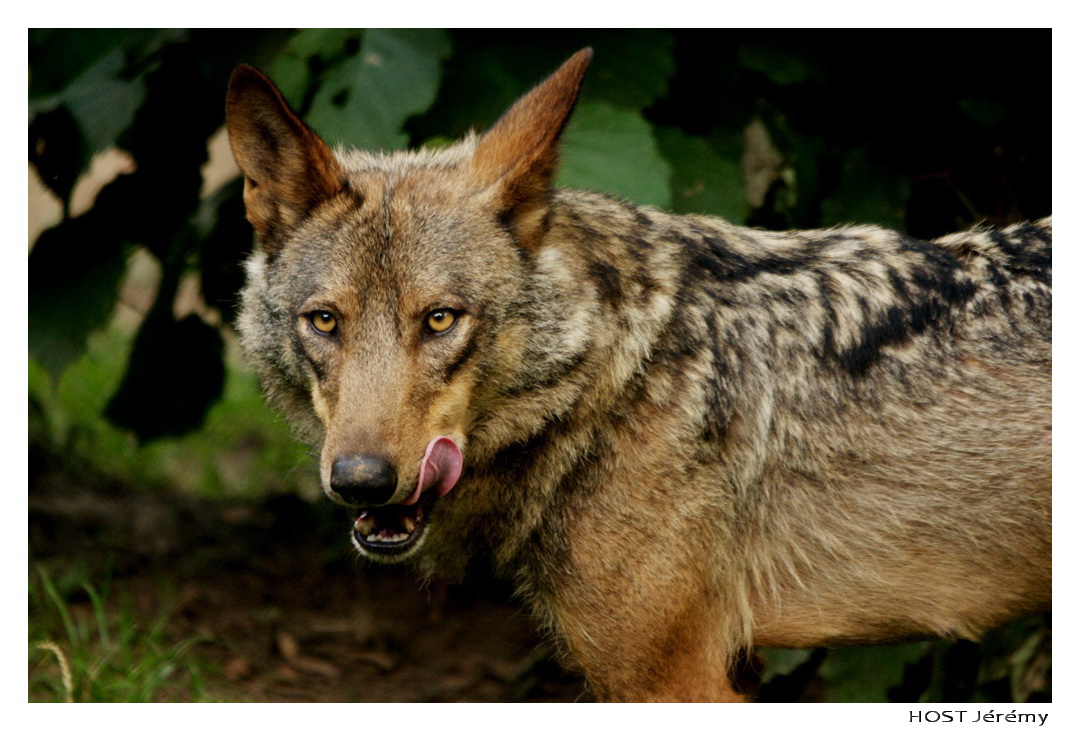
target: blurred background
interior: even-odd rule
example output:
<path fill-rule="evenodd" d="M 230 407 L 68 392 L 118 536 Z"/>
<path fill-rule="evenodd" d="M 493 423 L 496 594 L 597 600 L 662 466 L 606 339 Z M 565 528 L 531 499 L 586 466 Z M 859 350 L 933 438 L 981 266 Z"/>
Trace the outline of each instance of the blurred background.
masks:
<path fill-rule="evenodd" d="M 320 497 L 314 462 L 262 400 L 232 332 L 244 258 L 254 245 L 222 126 L 227 78 L 237 62 L 251 63 L 271 75 L 295 109 L 328 141 L 369 148 L 436 146 L 491 124 L 510 103 L 584 45 L 596 53 L 563 147 L 559 185 L 606 191 L 635 202 L 777 230 L 871 221 L 927 239 L 983 222 L 1002 225 L 1051 213 L 1051 31 L 897 32 L 298 30 L 29 30 L 29 699 L 39 701 L 218 700 L 590 700 L 581 678 L 558 663 L 504 587 L 480 577 L 458 586 L 421 585 L 401 570 L 358 565 L 340 513 Z M 745 673 L 764 701 L 1050 701 L 1050 620 L 1041 616 L 998 630 L 982 644 L 929 642 L 889 647 L 765 652 Z"/>

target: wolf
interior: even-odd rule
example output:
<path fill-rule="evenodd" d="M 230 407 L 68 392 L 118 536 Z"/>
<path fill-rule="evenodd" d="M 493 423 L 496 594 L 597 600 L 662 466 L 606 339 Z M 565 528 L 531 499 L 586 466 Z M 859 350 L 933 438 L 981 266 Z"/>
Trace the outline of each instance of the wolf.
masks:
<path fill-rule="evenodd" d="M 1051 220 L 972 230 L 928 242 L 867 225 L 786 233 L 743 228 L 718 218 L 674 215 L 600 194 L 553 187 L 559 144 L 592 52 L 585 48 L 512 106 L 489 130 L 439 150 L 383 153 L 331 148 L 293 113 L 273 83 L 249 65 L 236 68 L 227 95 L 227 129 L 244 181 L 245 209 L 262 247 L 249 258 L 238 328 L 270 401 L 318 452 L 324 492 L 349 510 L 357 551 L 374 561 L 411 563 L 422 575 L 458 577 L 476 567 L 510 579 L 541 624 L 551 629 L 601 701 L 735 701 L 747 699 L 733 681 L 733 667 L 755 646 L 809 647 L 893 642 L 934 636 L 972 639 L 1010 619 L 1050 608 L 1051 587 Z"/>

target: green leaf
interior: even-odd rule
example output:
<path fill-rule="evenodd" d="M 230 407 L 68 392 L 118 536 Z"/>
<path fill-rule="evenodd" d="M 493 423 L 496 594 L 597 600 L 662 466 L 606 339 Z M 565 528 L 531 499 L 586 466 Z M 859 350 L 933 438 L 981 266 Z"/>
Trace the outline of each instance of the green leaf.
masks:
<path fill-rule="evenodd" d="M 113 144 L 117 138 L 131 123 L 145 96 L 145 89 L 141 77 L 131 80 L 120 78 L 125 69 L 125 58 L 122 49 L 116 49 L 78 78 L 66 89 L 62 96 L 65 104 L 71 110 L 79 124 L 92 151 L 102 150 Z"/>
<path fill-rule="evenodd" d="M 483 48 L 461 55 L 457 53 L 448 67 L 435 104 L 415 122 L 422 138 L 450 136 L 457 138 L 470 130 L 479 131 L 491 125 L 528 87 L 527 83 L 508 67 L 507 50 L 500 46 L 495 48 Z M 519 55 L 527 54 L 529 49 L 519 49 Z"/>
<path fill-rule="evenodd" d="M 639 110 L 650 106 L 667 93 L 669 79 L 674 73 L 673 40 L 670 32 L 658 30 L 623 30 L 603 31 L 591 30 L 563 30 L 555 34 L 542 31 L 517 32 L 507 43 L 508 34 L 499 34 L 499 41 L 492 35 L 461 33 L 455 34 L 455 49 L 436 101 L 429 111 L 410 124 L 421 140 L 443 135 L 459 136 L 471 129 L 481 130 L 489 126 L 516 100 L 553 72 L 574 53 L 589 45 L 596 52 L 585 78 L 581 101 L 600 101 L 628 109 Z"/>
<path fill-rule="evenodd" d="M 661 152 L 672 167 L 671 184 L 673 210 L 678 213 L 714 215 L 723 217 L 735 223 L 743 223 L 750 212 L 750 207 L 745 189 L 739 161 L 720 156 L 706 140 L 688 135 L 674 127 L 663 127 L 656 130 Z"/>
<path fill-rule="evenodd" d="M 38 240 L 29 257 L 29 288 L 28 307 L 30 315 L 29 352 L 50 374 L 54 383 L 58 382 L 66 367 L 83 352 L 88 335 L 105 324 L 114 310 L 118 287 L 125 269 L 125 249 L 115 237 L 104 218 L 89 215 L 67 221 L 44 232 Z"/>
<path fill-rule="evenodd" d="M 770 80 L 779 85 L 790 85 L 821 77 L 821 75 L 811 59 L 788 48 L 772 44 L 745 43 L 739 49 L 740 60 L 745 67 L 765 74 Z"/>
<path fill-rule="evenodd" d="M 762 681 L 767 682 L 779 676 L 790 674 L 810 659 L 813 654 L 813 650 L 804 648 L 757 648 L 755 652 L 762 657 L 765 663 L 764 669 L 762 673 Z"/>
<path fill-rule="evenodd" d="M 145 90 L 141 74 L 130 75 L 129 46 L 135 46 L 137 40 L 154 47 L 169 40 L 168 36 L 130 36 L 121 43 L 112 42 L 110 34 L 101 37 L 104 45 L 90 50 L 103 53 L 53 94 L 32 97 L 28 106 L 31 118 L 65 105 L 78 122 L 92 153 L 113 145 L 117 138 L 131 123 L 145 96 Z M 43 64 L 43 69 L 50 69 L 50 64 Z"/>
<path fill-rule="evenodd" d="M 302 29 L 291 37 L 269 69 L 269 74 L 290 104 L 300 110 L 306 93 L 313 80 L 311 69 L 312 59 L 319 59 L 323 64 L 328 65 L 345 57 L 348 41 L 359 41 L 361 31 L 354 29 Z"/>
<path fill-rule="evenodd" d="M 312 127 L 329 140 L 367 149 L 395 149 L 405 146 L 409 138 L 401 129 L 408 118 L 426 110 L 435 99 L 441 76 L 441 61 L 451 53 L 449 36 L 441 30 L 374 29 L 366 31 L 358 54 L 335 65 L 326 72 L 307 116 Z"/>
<path fill-rule="evenodd" d="M 324 62 L 341 58 L 347 55 L 346 46 L 350 40 L 360 41 L 363 30 L 347 28 L 308 28 L 299 31 L 291 37 L 282 53 L 300 58 L 320 57 Z"/>
<path fill-rule="evenodd" d="M 904 230 L 906 214 L 905 208 L 910 192 L 910 182 L 894 170 L 874 163 L 868 147 L 862 147 L 849 152 L 844 161 L 839 189 L 821 204 L 822 225 L 827 226 L 856 222 L 861 223 L 874 223 L 893 229 Z"/>
<path fill-rule="evenodd" d="M 930 649 L 930 642 L 870 647 L 846 648 L 831 651 L 819 669 L 819 675 L 827 681 L 826 699 L 831 702 L 885 702 L 889 700 L 887 690 L 902 684 L 905 667 L 922 659 Z"/>
<path fill-rule="evenodd" d="M 134 32 L 128 29 L 29 29 L 29 42 L 30 85 L 29 96 L 32 105 L 35 100 L 56 95 L 69 85 L 73 79 L 84 73 L 112 51 L 129 43 Z"/>
<path fill-rule="evenodd" d="M 573 51 L 590 44 L 596 52 L 587 76 L 584 99 L 606 101 L 618 106 L 638 110 L 649 107 L 667 93 L 669 79 L 674 75 L 676 67 L 672 51 L 675 42 L 668 31 L 649 29 L 636 29 L 602 32 L 587 32 L 577 39 Z"/>
<path fill-rule="evenodd" d="M 637 204 L 669 207 L 671 203 L 669 183 L 671 168 L 660 152 L 653 136 L 652 126 L 637 112 L 617 108 L 604 102 L 583 102 L 578 107 L 566 131 L 562 148 L 562 162 L 557 181 L 560 186 L 599 191 L 626 198 Z"/>

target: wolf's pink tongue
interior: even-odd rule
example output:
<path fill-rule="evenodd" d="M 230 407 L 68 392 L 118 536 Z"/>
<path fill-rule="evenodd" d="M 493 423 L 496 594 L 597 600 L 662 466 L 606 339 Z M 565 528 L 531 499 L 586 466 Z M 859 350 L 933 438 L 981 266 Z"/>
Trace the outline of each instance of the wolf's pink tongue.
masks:
<path fill-rule="evenodd" d="M 417 489 L 403 504 L 408 505 L 414 504 L 422 493 L 430 489 L 435 489 L 438 497 L 443 496 L 452 489 L 461 474 L 463 463 L 461 450 L 453 440 L 447 437 L 439 437 L 429 442 L 421 463 Z"/>

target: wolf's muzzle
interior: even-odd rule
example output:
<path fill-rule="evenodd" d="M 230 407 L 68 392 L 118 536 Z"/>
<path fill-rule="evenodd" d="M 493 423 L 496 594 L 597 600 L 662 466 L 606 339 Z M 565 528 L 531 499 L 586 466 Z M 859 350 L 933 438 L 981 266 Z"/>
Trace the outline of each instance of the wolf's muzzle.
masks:
<path fill-rule="evenodd" d="M 359 507 L 385 505 L 393 496 L 397 488 L 397 474 L 395 469 L 385 458 L 373 455 L 350 455 L 336 458 L 331 467 L 330 488 L 341 500 L 350 505 Z"/>

